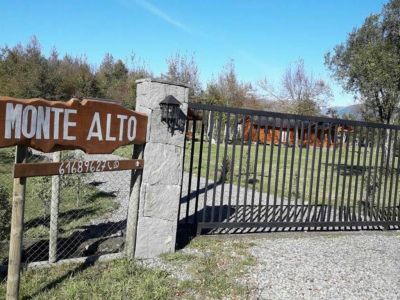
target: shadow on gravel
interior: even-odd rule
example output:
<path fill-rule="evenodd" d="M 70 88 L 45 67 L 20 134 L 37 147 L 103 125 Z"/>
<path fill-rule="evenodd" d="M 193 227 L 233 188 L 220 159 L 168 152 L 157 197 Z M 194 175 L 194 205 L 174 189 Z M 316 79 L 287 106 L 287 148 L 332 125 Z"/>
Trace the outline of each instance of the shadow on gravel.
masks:
<path fill-rule="evenodd" d="M 215 207 L 208 206 L 204 209 L 200 210 L 186 218 L 180 220 L 178 224 L 176 243 L 176 248 L 181 249 L 188 245 L 192 239 L 196 236 L 197 229 L 196 226 L 197 220 L 205 220 L 208 222 L 223 222 L 229 219 L 235 213 L 235 209 L 226 205 L 220 206 L 213 206 Z M 211 232 L 211 229 L 203 229 L 202 233 L 206 234 Z"/>
<path fill-rule="evenodd" d="M 185 196 L 181 198 L 180 203 L 181 204 L 186 203 L 200 195 L 204 194 L 210 190 L 214 189 L 214 187 L 221 185 L 221 182 L 219 180 L 218 182 L 209 184 L 207 187 L 204 187 L 198 190 L 192 191 L 190 194 Z"/>
<path fill-rule="evenodd" d="M 202 223 L 201 235 L 218 234 L 249 234 L 262 233 L 285 232 L 340 232 L 373 231 L 399 230 L 400 226 L 396 225 L 378 225 L 374 226 L 368 225 L 336 226 L 313 225 L 290 227 L 290 220 L 309 220 L 309 222 L 324 222 L 326 216 L 327 206 L 318 205 L 317 207 L 308 205 L 300 206 L 296 209 L 287 205 L 280 205 L 270 206 L 268 210 L 262 207 L 240 206 L 235 207 L 223 206 L 207 207 L 188 217 L 180 220 L 178 224 L 177 241 L 176 249 L 183 249 L 197 235 L 197 222 Z M 347 214 L 347 210 L 338 211 L 343 214 L 343 218 L 355 221 Z M 384 213 L 380 212 L 379 216 L 375 213 L 373 217 L 377 219 L 383 220 Z M 202 228 L 207 226 L 209 222 L 209 227 L 221 225 L 221 228 Z M 286 226 L 279 226 L 279 219 L 282 223 L 287 221 Z M 225 228 L 227 223 L 233 223 L 231 228 Z"/>
<path fill-rule="evenodd" d="M 59 213 L 59 222 L 61 223 L 67 220 L 71 220 L 74 217 L 79 216 L 79 218 L 83 218 L 87 216 L 93 215 L 96 211 L 96 209 L 92 208 L 86 208 L 82 209 L 71 209 L 65 212 L 63 212 Z M 42 217 L 38 217 L 30 220 L 24 223 L 24 229 L 25 231 L 38 226 L 42 226 L 49 227 L 50 225 L 50 218 L 49 216 L 46 216 Z"/>

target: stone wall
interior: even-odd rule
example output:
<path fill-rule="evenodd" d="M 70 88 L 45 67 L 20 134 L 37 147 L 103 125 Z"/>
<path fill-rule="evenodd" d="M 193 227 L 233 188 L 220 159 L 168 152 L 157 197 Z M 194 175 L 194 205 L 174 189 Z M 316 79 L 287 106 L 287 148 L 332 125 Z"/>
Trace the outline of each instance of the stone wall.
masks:
<path fill-rule="evenodd" d="M 179 200 L 181 184 L 184 140 L 185 132 L 185 123 L 188 107 L 188 98 L 189 90 L 187 86 L 151 79 L 137 80 L 137 89 L 136 110 L 147 114 L 149 118 L 148 126 L 147 141 L 144 151 L 144 158 L 145 164 L 143 172 L 141 190 L 135 253 L 136 258 L 147 258 L 156 256 L 162 253 L 173 252 L 175 248 Z M 161 122 L 161 112 L 159 104 L 167 95 L 172 95 L 182 103 L 179 126 L 171 131 L 165 123 Z"/>

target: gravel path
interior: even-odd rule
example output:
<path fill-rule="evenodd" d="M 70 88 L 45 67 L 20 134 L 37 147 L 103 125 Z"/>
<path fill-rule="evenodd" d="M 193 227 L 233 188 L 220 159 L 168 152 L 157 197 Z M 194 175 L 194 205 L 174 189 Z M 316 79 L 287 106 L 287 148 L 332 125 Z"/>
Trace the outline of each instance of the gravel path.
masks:
<path fill-rule="evenodd" d="M 400 232 L 315 233 L 303 233 L 275 233 L 264 235 L 260 238 L 255 239 L 256 245 L 251 251 L 258 261 L 257 265 L 250 272 L 257 287 L 257 299 L 400 299 Z"/>
<path fill-rule="evenodd" d="M 87 181 L 96 184 L 97 189 L 105 193 L 113 196 L 113 201 L 118 203 L 118 209 L 114 210 L 100 219 L 92 220 L 92 224 L 106 223 L 111 222 L 118 222 L 126 219 L 127 215 L 129 200 L 129 194 L 131 175 L 131 170 L 125 171 L 99 172 L 90 174 Z M 120 160 L 125 158 L 111 154 L 103 155 L 88 155 L 84 154 L 84 160 Z"/>
<path fill-rule="evenodd" d="M 237 185 L 233 184 L 231 189 L 229 183 L 221 184 L 216 184 L 214 187 L 214 182 L 209 179 L 207 186 L 205 177 L 200 177 L 199 184 L 199 198 L 198 207 L 201 209 L 204 205 L 204 201 L 207 200 L 206 205 L 210 206 L 214 198 L 215 206 L 239 205 L 250 204 L 253 198 L 255 205 L 265 205 L 267 202 L 267 193 L 260 193 L 255 189 L 253 193 L 253 185 L 248 183 L 247 194 L 246 198 L 246 191 L 245 187 L 240 186 L 239 191 Z M 181 219 L 185 218 L 187 206 L 189 203 L 189 215 L 193 215 L 195 211 L 195 204 L 198 178 L 196 176 L 192 176 L 191 189 L 190 197 L 187 197 L 188 193 L 189 177 L 189 173 L 184 173 L 182 192 L 183 199 L 182 200 L 180 220 Z M 274 201 L 274 195 L 270 195 L 269 200 L 270 206 Z M 281 199 L 278 195 L 275 200 L 277 205 L 281 204 Z M 283 205 L 287 204 L 285 198 L 282 203 Z M 231 196 L 231 200 L 229 200 L 229 196 Z"/>

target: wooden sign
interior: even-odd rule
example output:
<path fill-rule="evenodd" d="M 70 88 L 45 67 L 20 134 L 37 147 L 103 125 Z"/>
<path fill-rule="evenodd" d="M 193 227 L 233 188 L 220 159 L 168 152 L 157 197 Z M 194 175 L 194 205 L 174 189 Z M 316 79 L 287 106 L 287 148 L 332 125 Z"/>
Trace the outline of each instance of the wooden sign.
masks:
<path fill-rule="evenodd" d="M 44 163 L 30 163 L 14 164 L 14 178 L 29 177 L 44 176 L 59 175 L 76 174 L 100 172 L 114 171 L 143 169 L 144 160 L 131 159 L 129 160 L 88 160 L 84 161 L 78 160 L 69 160 L 60 162 Z"/>
<path fill-rule="evenodd" d="M 90 154 L 103 154 L 110 153 L 119 147 L 130 144 L 145 144 L 147 125 L 147 116 L 143 114 L 125 108 L 115 103 L 86 99 L 80 101 L 73 98 L 67 102 L 51 101 L 40 99 L 32 99 L 26 100 L 7 97 L 0 97 L 0 148 L 18 145 L 24 145 L 43 152 L 50 152 L 66 150 L 80 149 Z"/>

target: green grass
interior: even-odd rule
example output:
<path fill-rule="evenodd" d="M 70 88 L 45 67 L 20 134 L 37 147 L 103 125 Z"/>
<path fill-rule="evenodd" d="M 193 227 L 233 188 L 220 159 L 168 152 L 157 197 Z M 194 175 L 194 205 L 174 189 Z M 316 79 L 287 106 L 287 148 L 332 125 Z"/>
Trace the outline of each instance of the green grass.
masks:
<path fill-rule="evenodd" d="M 381 174 L 376 166 L 382 165 L 382 148 L 377 155 L 375 146 L 371 156 L 371 148 L 359 147 L 352 148 L 352 142 L 348 146 L 348 154 L 346 162 L 346 146 L 335 148 L 316 148 L 310 147 L 307 154 L 307 148 L 281 146 L 280 153 L 278 145 L 266 145 L 264 154 L 263 144 L 260 143 L 256 160 L 256 146 L 253 142 L 250 147 L 245 143 L 242 154 L 242 165 L 239 169 L 241 150 L 240 146 L 235 146 L 235 156 L 233 160 L 233 145 L 228 145 L 226 149 L 226 158 L 234 161 L 233 176 L 232 180 L 233 184 L 245 187 L 247 183 L 249 189 L 253 189 L 253 181 L 255 190 L 274 195 L 275 190 L 278 197 L 290 198 L 291 202 L 297 201 L 301 203 L 304 198 L 304 203 L 335 203 L 346 205 L 350 198 L 350 207 L 355 196 L 357 206 L 366 199 L 368 181 L 372 185 L 376 182 L 375 197 L 375 204 L 379 198 L 380 206 L 389 204 L 389 199 L 393 205 L 394 194 L 400 192 L 400 185 L 396 186 L 396 173 L 394 172 L 387 177 Z M 214 181 L 217 155 L 217 145 L 211 145 L 210 154 L 210 163 L 208 171 L 210 182 Z M 202 177 L 206 177 L 207 171 L 207 162 L 209 150 L 209 143 L 205 141 L 203 148 L 202 163 L 200 173 Z M 193 175 L 197 177 L 199 165 L 200 144 L 198 140 L 194 146 Z M 220 143 L 216 179 L 218 180 L 221 173 L 222 162 L 225 155 L 225 145 Z M 191 149 L 192 145 L 189 141 L 186 146 L 185 159 L 185 171 L 189 172 Z M 120 155 L 129 159 L 132 151 L 132 146 L 125 146 L 115 152 Z M 397 169 L 399 157 L 395 156 L 394 161 L 395 170 Z M 264 172 L 262 177 L 263 157 L 264 155 Z M 230 172 L 226 181 L 230 183 Z M 285 156 L 287 156 L 287 163 L 285 168 Z M 250 174 L 246 177 L 247 168 Z M 321 165 L 320 172 L 317 168 Z M 290 183 L 290 175 L 293 175 Z M 341 166 L 338 170 L 337 166 Z"/>
<path fill-rule="evenodd" d="M 131 159 L 132 158 L 133 148 L 135 146 L 131 145 L 127 145 L 119 148 L 114 151 L 113 154 L 116 155 L 123 157 L 127 159 Z"/>
<path fill-rule="evenodd" d="M 63 176 L 61 181 L 59 219 L 59 227 L 60 237 L 68 237 L 79 227 L 116 209 L 118 205 L 113 201 L 111 196 L 100 192 L 96 187 L 88 185 L 84 181 L 84 174 L 80 175 L 69 175 Z M 51 193 L 51 177 L 32 177 L 27 179 L 25 202 L 25 213 L 24 218 L 25 224 L 24 239 L 47 239 L 49 232 L 49 216 Z M 12 184 L 12 171 L 14 160 L 14 148 L 0 149 L 0 185 L 7 190 L 9 197 L 9 207 L 11 206 Z M 4 253 L 0 253 L 0 260 L 4 257 Z"/>
<path fill-rule="evenodd" d="M 33 269 L 23 272 L 21 283 L 21 298 L 38 299 L 152 299 L 250 299 L 254 287 L 240 283 L 240 279 L 245 275 L 249 267 L 255 265 L 255 260 L 248 250 L 253 245 L 245 240 L 222 239 L 210 237 L 201 237 L 193 240 L 188 247 L 189 251 L 182 251 L 161 256 L 167 265 L 172 266 L 181 273 L 186 272 L 189 276 L 187 280 L 180 280 L 172 276 L 166 271 L 142 267 L 136 261 L 120 260 L 104 263 L 96 263 L 91 266 L 72 264 L 43 269 Z M 0 295 L 6 295 L 6 285 L 4 281 L 0 286 Z"/>
<path fill-rule="evenodd" d="M 197 251 L 195 252 L 183 253 L 181 252 L 165 255 L 162 258 L 166 261 L 174 264 L 187 271 L 192 278 L 181 283 L 181 287 L 192 292 L 192 296 L 199 295 L 204 299 L 246 299 L 250 298 L 253 287 L 240 283 L 239 278 L 243 278 L 249 267 L 255 264 L 255 258 L 249 253 L 249 249 L 253 244 L 245 241 L 207 237 L 202 237 L 194 239 L 188 248 Z"/>
<path fill-rule="evenodd" d="M 80 265 L 72 264 L 43 269 L 29 270 L 23 273 L 21 281 L 21 298 L 28 297 L 36 299 L 104 299 L 173 299 L 177 289 L 177 281 L 172 279 L 165 271 L 147 269 L 138 265 L 137 263 L 124 260 L 118 260 L 113 262 L 101 263 L 97 263 L 92 266 L 87 267 Z M 6 295 L 6 285 L 4 283 L 0 285 L 0 295 Z"/>
<path fill-rule="evenodd" d="M 381 163 L 382 157 L 381 152 L 376 156 L 376 148 L 372 154 L 372 160 L 370 164 L 371 148 L 355 147 L 353 156 L 352 145 L 349 145 L 348 156 L 346 162 L 346 146 L 343 146 L 341 153 L 339 147 L 335 148 L 305 148 L 281 146 L 280 151 L 278 146 L 266 145 L 264 155 L 264 149 L 261 142 L 256 155 L 256 146 L 253 142 L 250 146 L 245 142 L 242 154 L 240 145 L 235 146 L 235 157 L 233 158 L 233 145 L 220 144 L 218 158 L 217 157 L 217 145 L 212 145 L 209 150 L 209 142 L 204 142 L 202 161 L 200 173 L 203 178 L 207 176 L 207 160 L 210 155 L 210 163 L 208 171 L 210 183 L 219 179 L 221 173 L 223 157 L 228 158 L 229 164 L 233 159 L 234 163 L 232 183 L 243 187 L 247 185 L 249 189 L 253 189 L 253 182 L 256 190 L 273 195 L 276 190 L 278 197 L 290 198 L 292 204 L 296 199 L 300 202 L 304 199 L 305 203 L 314 202 L 327 204 L 329 200 L 347 203 L 348 198 L 352 201 L 355 193 L 357 202 L 366 198 L 366 189 L 369 172 L 371 172 L 370 183 L 382 181 L 375 195 L 377 200 L 379 194 L 381 205 L 384 197 L 385 176 L 381 176 L 376 167 L 376 158 L 378 158 L 378 167 Z M 193 175 L 198 175 L 200 148 L 200 143 L 196 141 L 194 147 Z M 185 165 L 185 171 L 189 172 L 190 160 L 190 154 L 192 145 L 189 141 L 186 146 Z M 391 176 L 389 176 L 386 185 L 386 202 L 389 198 Z M 396 177 L 393 171 L 392 188 L 392 195 L 394 195 Z M 226 183 L 230 182 L 230 173 L 228 173 Z M 363 172 L 364 155 L 367 158 Z M 398 157 L 395 157 L 395 167 L 398 163 Z M 240 159 L 242 155 L 242 165 L 240 169 Z M 264 173 L 262 173 L 263 163 L 264 161 Z M 352 176 L 349 175 L 352 167 Z M 292 173 L 292 182 L 289 178 Z M 287 160 L 285 167 L 285 156 Z M 245 175 L 248 169 L 249 174 Z"/>

